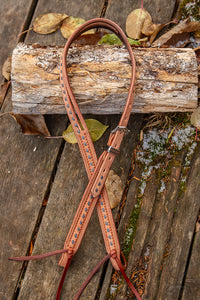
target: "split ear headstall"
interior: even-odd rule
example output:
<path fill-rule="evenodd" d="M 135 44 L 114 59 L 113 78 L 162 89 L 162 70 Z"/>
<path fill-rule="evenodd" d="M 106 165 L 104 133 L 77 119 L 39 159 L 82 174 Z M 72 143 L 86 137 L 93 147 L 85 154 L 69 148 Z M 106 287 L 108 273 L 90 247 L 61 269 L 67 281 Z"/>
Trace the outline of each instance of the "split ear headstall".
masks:
<path fill-rule="evenodd" d="M 14 260 L 30 260 L 42 258 L 57 254 L 62 254 L 59 263 L 64 269 L 57 292 L 56 300 L 60 299 L 61 291 L 67 270 L 73 257 L 80 245 L 95 207 L 97 207 L 98 216 L 105 244 L 106 250 L 108 254 L 100 261 L 80 288 L 74 299 L 77 300 L 80 296 L 92 277 L 106 260 L 110 259 L 114 269 L 120 271 L 138 300 L 141 299 L 138 293 L 124 271 L 124 267 L 121 261 L 121 255 L 119 242 L 110 206 L 105 184 L 108 173 L 115 158 L 119 153 L 120 146 L 127 127 L 127 125 L 131 112 L 134 96 L 135 72 L 135 59 L 130 45 L 125 34 L 119 26 L 110 20 L 106 19 L 96 18 L 88 21 L 78 28 L 72 35 L 67 42 L 64 48 L 61 62 L 60 77 L 61 86 L 63 98 L 67 113 L 77 139 L 80 150 L 89 180 L 88 184 L 83 195 L 64 244 L 64 249 L 41 255 L 27 257 L 11 258 Z M 125 107 L 118 126 L 111 133 L 107 144 L 107 148 L 98 159 L 90 135 L 83 117 L 80 111 L 71 89 L 67 72 L 67 65 L 66 60 L 69 48 L 75 39 L 83 33 L 93 28 L 98 28 L 100 27 L 108 29 L 115 33 L 125 45 L 129 53 L 132 67 L 130 88 L 128 93 Z"/>

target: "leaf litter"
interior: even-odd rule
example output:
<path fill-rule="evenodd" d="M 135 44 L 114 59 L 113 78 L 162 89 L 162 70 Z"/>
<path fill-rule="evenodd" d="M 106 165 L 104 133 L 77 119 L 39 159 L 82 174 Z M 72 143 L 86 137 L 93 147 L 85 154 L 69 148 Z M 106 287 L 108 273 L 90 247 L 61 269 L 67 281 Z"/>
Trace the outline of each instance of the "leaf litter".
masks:
<path fill-rule="evenodd" d="M 86 22 L 85 19 L 80 18 L 76 18 L 72 16 L 69 16 L 63 21 L 61 27 L 60 26 L 61 33 L 65 39 L 69 39 L 69 38 L 73 33 L 76 29 L 77 29 L 83 24 Z M 92 29 L 88 31 L 82 34 L 93 34 L 95 33 L 94 29 Z"/>
<path fill-rule="evenodd" d="M 33 31 L 40 34 L 47 34 L 55 32 L 58 28 L 59 29 L 63 21 L 67 18 L 68 18 L 68 15 L 64 14 L 56 13 L 49 13 L 41 15 L 40 15 L 34 20 L 33 25 Z"/>
<path fill-rule="evenodd" d="M 85 119 L 85 122 L 90 134 L 92 141 L 96 141 L 99 140 L 109 126 L 104 125 L 100 122 L 98 120 L 92 119 Z M 73 144 L 77 143 L 77 139 L 76 139 L 71 123 L 63 133 L 63 138 L 69 143 Z M 80 121 L 79 124 L 81 127 Z"/>

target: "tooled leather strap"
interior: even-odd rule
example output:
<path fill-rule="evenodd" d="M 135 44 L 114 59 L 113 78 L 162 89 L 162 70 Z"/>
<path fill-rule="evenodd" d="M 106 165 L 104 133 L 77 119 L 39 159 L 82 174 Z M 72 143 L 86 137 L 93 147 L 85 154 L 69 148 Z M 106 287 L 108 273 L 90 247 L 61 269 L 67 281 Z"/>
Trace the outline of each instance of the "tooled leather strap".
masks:
<path fill-rule="evenodd" d="M 97 210 L 107 252 L 110 253 L 114 251 L 116 252 L 118 258 L 120 259 L 120 248 L 116 230 L 106 190 L 104 184 L 113 161 L 116 155 L 119 151 L 120 145 L 123 138 L 130 114 L 133 102 L 134 92 L 135 68 L 135 62 L 133 53 L 130 45 L 122 29 L 112 21 L 105 19 L 93 19 L 83 24 L 70 38 L 66 44 L 63 53 L 61 65 L 61 82 L 63 98 L 68 115 L 76 136 L 83 159 L 88 176 L 89 182 L 81 201 L 73 221 L 72 225 L 65 242 L 64 248 L 66 249 L 70 248 L 75 253 L 79 247 L 95 206 L 97 205 Z M 127 98 L 125 108 L 118 126 L 115 131 L 111 133 L 108 142 L 108 150 L 103 152 L 98 161 L 96 155 L 92 141 L 86 125 L 75 99 L 70 86 L 67 71 L 66 56 L 67 58 L 68 51 L 73 41 L 82 33 L 94 27 L 102 27 L 110 30 L 116 33 L 125 45 L 130 55 L 132 67 L 132 75 L 129 92 Z M 67 252 L 61 256 L 60 265 L 65 266 L 68 258 Z M 111 261 L 115 270 L 120 270 L 115 260 L 111 257 Z"/>

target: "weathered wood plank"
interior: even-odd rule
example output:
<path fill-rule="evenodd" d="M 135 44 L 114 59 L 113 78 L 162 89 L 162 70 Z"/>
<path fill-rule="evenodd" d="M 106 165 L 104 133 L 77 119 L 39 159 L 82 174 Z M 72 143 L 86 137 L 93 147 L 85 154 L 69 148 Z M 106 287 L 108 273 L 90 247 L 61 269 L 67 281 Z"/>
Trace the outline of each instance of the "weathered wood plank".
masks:
<path fill-rule="evenodd" d="M 88 181 L 79 150 L 77 145 L 66 144 L 56 176 L 45 213 L 38 235 L 34 250 L 34 254 L 61 248 L 62 248 L 69 228 L 85 187 Z M 86 233 L 80 248 L 73 260 L 66 278 L 62 295 L 63 299 L 72 299 L 77 290 L 87 275 L 101 258 L 105 255 L 105 249 L 96 214 L 92 219 Z M 59 257 L 52 257 L 52 258 L 36 262 L 31 262 L 26 273 L 20 293 L 19 300 L 26 299 L 54 299 L 56 291 L 62 270 L 58 265 Z M 130 128 L 134 128 L 133 132 L 125 138 L 121 147 L 121 153 L 112 166 L 114 170 L 121 178 L 124 185 L 128 171 L 130 166 L 130 158 L 136 142 L 138 132 L 141 125 L 141 116 L 132 116 L 132 120 L 130 123 Z M 91 283 L 85 291 L 81 299 L 94 299 L 98 288 L 98 284 L 102 273 L 100 271 L 93 279 Z M 105 147 L 109 132 L 107 132 L 96 144 L 97 153 L 100 154 Z M 114 116 L 104 116 L 103 120 L 113 128 L 118 124 L 118 117 Z"/>
<path fill-rule="evenodd" d="M 185 281 L 184 283 L 182 300 L 186 300 L 190 299 L 191 300 L 195 300 L 200 298 L 200 279 L 199 275 L 200 265 L 200 230 L 197 230 L 199 231 L 195 233 L 195 238 L 190 259 L 189 266 Z"/>
<path fill-rule="evenodd" d="M 160 278 L 160 274 L 162 267 L 163 258 L 166 253 L 166 249 L 171 231 L 171 227 L 173 220 L 175 207 L 176 207 L 179 190 L 179 181 L 181 170 L 181 166 L 184 156 L 184 152 L 175 159 L 171 164 L 172 164 L 170 177 L 168 183 L 167 181 L 166 189 L 163 193 L 159 193 L 158 189 L 151 217 L 152 218 L 148 228 L 146 239 L 144 241 L 143 253 L 142 254 L 143 262 L 145 265 L 145 258 L 147 261 L 147 266 L 146 270 L 147 272 L 146 277 L 145 291 L 144 289 L 143 299 L 155 299 L 158 291 L 159 284 Z"/>
<path fill-rule="evenodd" d="M 174 168 L 172 165 L 172 174 L 165 193 L 159 195 L 158 188 L 158 179 L 154 171 L 146 184 L 145 192 L 141 199 L 142 204 L 141 209 L 138 217 L 137 226 L 131 251 L 128 258 L 127 275 L 131 278 L 133 271 L 140 271 L 142 262 L 148 266 L 145 271 L 147 283 L 145 290 L 144 299 L 154 299 L 159 281 L 159 272 L 161 267 L 163 255 L 166 245 L 167 238 L 170 233 L 171 224 L 173 217 L 174 207 L 176 204 L 176 198 L 178 190 L 178 179 L 180 175 L 180 167 L 182 158 L 179 158 L 179 166 L 177 168 L 178 160 L 174 164 Z M 128 193 L 127 202 L 124 213 L 128 218 L 122 218 L 119 228 L 119 233 L 121 229 L 125 233 L 125 229 L 128 224 L 131 215 L 135 207 L 138 196 L 138 189 L 135 188 L 137 180 L 133 179 Z M 127 286 L 125 282 L 120 288 L 115 298 L 117 300 L 124 300 L 127 294 Z M 135 199 L 132 204 L 132 209 L 129 205 L 130 199 Z M 151 295 L 146 296 L 147 291 L 149 292 L 150 289 Z M 134 177 L 139 178 L 141 177 L 133 173 Z M 149 257 L 145 259 L 147 252 Z M 136 279 L 136 288 L 138 283 Z"/>
<path fill-rule="evenodd" d="M 137 67 L 136 70 L 136 91 L 133 112 L 138 112 L 143 113 L 160 111 L 164 112 L 175 111 L 190 111 L 197 107 L 198 91 L 198 77 L 196 57 L 192 49 L 134 49 Z M 68 69 L 72 87 L 76 98 L 83 113 L 113 114 L 122 112 L 128 91 L 131 72 L 127 50 L 121 47 L 102 46 L 88 47 L 72 48 L 69 55 Z M 49 48 L 37 48 L 21 44 L 13 51 L 12 74 L 12 83 L 13 91 L 12 95 L 13 111 L 16 113 L 21 113 L 25 114 L 32 113 L 40 114 L 51 113 L 65 113 L 65 109 L 63 104 L 59 80 L 59 63 L 62 51 L 62 48 L 53 47 Z"/>
<path fill-rule="evenodd" d="M 40 15 L 51 12 L 60 13 L 64 13 L 76 17 L 83 18 L 86 20 L 94 18 L 99 17 L 104 4 L 104 0 L 92 1 L 94 0 L 75 0 L 77 1 L 69 0 L 49 1 L 47 6 L 47 1 L 43 0 L 39 0 L 33 18 L 33 20 Z M 30 31 L 27 38 L 26 43 L 38 43 L 42 45 L 64 45 L 66 42 L 66 38 L 65 40 L 58 29 L 56 32 L 51 34 L 45 35 L 38 34 L 33 31 Z"/>
<path fill-rule="evenodd" d="M 0 71 L 2 68 L 2 66 L 7 57 L 11 55 L 14 47 L 16 46 L 18 40 L 17 36 L 23 28 L 27 16 L 32 2 L 34 1 L 32 0 L 27 0 L 29 1 L 21 0 L 16 1 L 12 0 L 7 0 L 9 1 L 1 1 L 0 20 L 0 25 L 1 23 L 0 30 Z M 0 74 L 0 80 L 2 83 L 3 77 L 1 71 Z"/>
<path fill-rule="evenodd" d="M 168 300 L 175 299 L 179 299 L 179 294 L 182 286 L 182 282 L 187 261 L 191 242 L 195 228 L 195 225 L 199 211 L 200 201 L 200 147 L 198 146 L 195 152 L 192 162 L 188 179 L 186 185 L 186 190 L 180 199 L 178 205 L 171 230 L 171 235 L 169 243 L 169 255 L 165 259 L 163 266 L 158 293 L 156 299 L 159 300 L 164 299 Z M 196 294 L 194 299 L 197 299 Z"/>
<path fill-rule="evenodd" d="M 22 264 L 18 264 L 8 261 L 8 257 L 26 254 L 40 209 L 46 193 L 50 179 L 61 143 L 61 140 L 48 140 L 41 137 L 24 136 L 15 121 L 8 115 L 1 116 L 0 129 L 0 182 L 1 190 L 0 213 L 0 235 L 1 239 L 0 258 L 1 271 L 0 276 L 0 299 L 12 299 L 13 294 L 15 289 Z M 60 127 L 64 126 L 63 118 L 58 118 L 57 120 Z M 57 128 L 54 132 L 56 135 L 60 133 Z"/>
<path fill-rule="evenodd" d="M 7 257 L 18 255 L 27 251 L 33 231 L 48 185 L 51 174 L 57 157 L 57 153 L 60 147 L 60 141 L 47 141 L 42 138 L 34 137 L 27 137 L 23 136 L 19 127 L 11 117 L 5 115 L 0 118 L 0 174 L 1 179 L 0 183 L 1 187 L 0 216 L 1 221 L 0 228 L 1 243 L 0 256 L 1 273 L 0 276 L 0 299 L 12 299 L 21 268 L 22 264 L 10 263 Z M 17 1 L 10 0 L 1 2 L 0 19 L 0 46 L 0 67 L 8 56 L 11 55 L 13 50 L 17 43 L 17 35 L 24 27 L 28 19 L 29 10 L 31 6 L 35 1 Z M 4 102 L 3 111 L 8 110 L 12 95 L 8 94 L 6 103 Z M 2 74 L 0 74 L 0 80 L 3 80 Z M 60 132 L 54 130 L 55 134 Z M 61 125 L 58 118 L 58 123 Z"/>
<path fill-rule="evenodd" d="M 128 15 L 132 10 L 137 9 L 141 7 L 141 0 L 131 0 L 117 1 L 109 0 L 108 5 L 105 16 L 106 18 L 111 19 L 116 22 L 125 30 L 125 25 L 126 19 Z M 169 1 L 167 0 L 154 0 L 150 1 L 148 0 L 144 0 L 144 7 L 150 14 L 152 16 L 153 22 L 160 23 L 166 23 L 170 21 L 172 17 L 173 12 L 176 1 L 174 0 Z"/>

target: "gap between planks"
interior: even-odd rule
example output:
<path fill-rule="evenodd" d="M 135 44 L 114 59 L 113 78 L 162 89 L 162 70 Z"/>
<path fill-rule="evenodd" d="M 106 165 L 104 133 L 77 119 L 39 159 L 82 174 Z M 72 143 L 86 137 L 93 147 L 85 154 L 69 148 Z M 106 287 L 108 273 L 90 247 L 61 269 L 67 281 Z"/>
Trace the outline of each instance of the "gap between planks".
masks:
<path fill-rule="evenodd" d="M 45 193 L 43 201 L 40 209 L 38 215 L 29 244 L 26 254 L 26 256 L 30 256 L 34 248 L 35 243 L 37 236 L 45 211 L 48 201 L 49 197 L 52 187 L 57 171 L 60 161 L 62 154 L 64 149 L 65 141 L 63 140 L 58 151 L 57 157 L 50 177 L 46 192 Z M 21 284 L 22 281 L 25 276 L 25 275 L 29 262 L 24 261 L 22 265 L 18 280 L 17 282 L 12 300 L 17 300 L 20 292 Z"/>

